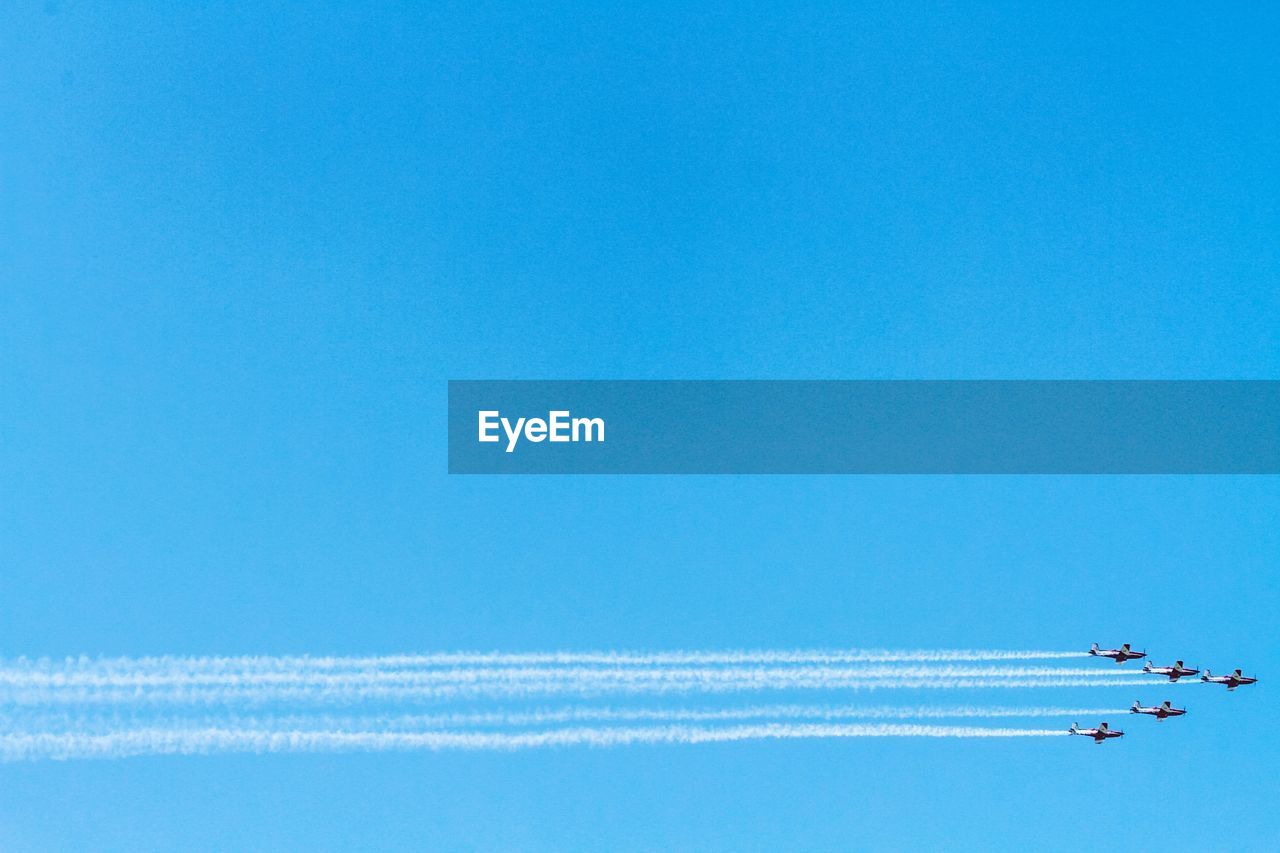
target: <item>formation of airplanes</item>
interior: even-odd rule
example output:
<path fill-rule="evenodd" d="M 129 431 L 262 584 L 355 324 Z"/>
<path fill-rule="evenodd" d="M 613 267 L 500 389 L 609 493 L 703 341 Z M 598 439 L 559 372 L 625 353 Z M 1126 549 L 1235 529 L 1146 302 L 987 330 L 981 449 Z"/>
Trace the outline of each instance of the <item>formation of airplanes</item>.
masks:
<path fill-rule="evenodd" d="M 1186 666 L 1183 660 L 1178 659 L 1172 666 L 1155 666 L 1149 660 L 1144 664 L 1142 672 L 1167 677 L 1169 682 L 1200 675 L 1200 682 L 1226 685 L 1228 692 L 1235 691 L 1238 687 L 1256 683 L 1257 678 L 1243 675 L 1242 670 L 1238 668 L 1228 675 L 1214 675 L 1207 668 L 1203 673 L 1198 669 Z M 1114 660 L 1119 666 L 1129 660 L 1147 658 L 1147 651 L 1134 651 L 1130 643 L 1125 643 L 1116 649 L 1103 649 L 1093 642 L 1088 655 Z M 1184 716 L 1187 712 L 1187 708 L 1174 708 L 1169 700 L 1153 706 L 1142 706 L 1140 700 L 1136 700 L 1130 708 L 1130 714 L 1154 716 L 1159 723 L 1171 717 Z M 1125 736 L 1123 731 L 1110 728 L 1108 723 L 1104 721 L 1096 728 L 1080 728 L 1076 722 L 1068 730 L 1069 734 L 1090 737 L 1096 744 Z"/>

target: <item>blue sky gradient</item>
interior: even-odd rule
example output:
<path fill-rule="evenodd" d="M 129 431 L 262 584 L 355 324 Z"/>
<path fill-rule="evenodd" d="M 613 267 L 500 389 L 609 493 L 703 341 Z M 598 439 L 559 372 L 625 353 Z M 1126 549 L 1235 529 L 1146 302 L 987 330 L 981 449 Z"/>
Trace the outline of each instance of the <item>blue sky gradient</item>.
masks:
<path fill-rule="evenodd" d="M 551 750 L 512 754 L 274 755 L 0 764 L 0 846 L 7 850 L 94 849 L 1277 849 L 1276 721 L 1267 678 L 1279 672 L 1280 491 L 1275 477 L 447 477 L 445 381 L 449 378 L 1276 378 L 1280 370 L 1280 59 L 1276 8 L 1088 4 L 1052 9 L 993 4 L 743 6 L 730 13 L 662 3 L 631 9 L 542 5 L 13 3 L 0 24 L 0 656 L 784 647 L 1071 648 L 1130 641 L 1219 670 L 1241 665 L 1265 680 L 1236 694 L 1195 686 L 1140 698 L 1186 700 L 1193 713 L 1170 723 L 1124 719 L 1131 737 L 1099 748 L 1068 738 L 1002 742 L 855 740 Z M 1093 690 L 1019 701 L 1130 704 L 1128 692 Z"/>

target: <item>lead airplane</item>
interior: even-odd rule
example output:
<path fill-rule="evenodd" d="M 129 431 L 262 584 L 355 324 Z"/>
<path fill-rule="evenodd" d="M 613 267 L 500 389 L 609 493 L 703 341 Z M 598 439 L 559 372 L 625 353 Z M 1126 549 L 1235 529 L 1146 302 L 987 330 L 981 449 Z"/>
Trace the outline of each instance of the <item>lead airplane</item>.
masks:
<path fill-rule="evenodd" d="M 1174 666 L 1168 667 L 1152 666 L 1150 662 L 1146 663 L 1143 668 L 1142 672 L 1168 676 L 1170 682 L 1175 682 L 1182 677 L 1188 677 L 1199 674 L 1199 670 L 1192 668 L 1185 667 L 1183 660 L 1177 660 Z"/>
<path fill-rule="evenodd" d="M 1089 653 L 1092 656 L 1097 656 L 1109 658 L 1115 660 L 1117 664 L 1122 664 L 1126 661 L 1132 659 L 1138 659 L 1146 657 L 1146 652 L 1132 652 L 1130 643 L 1124 643 L 1120 649 L 1100 649 L 1097 643 L 1093 643 Z"/>
<path fill-rule="evenodd" d="M 1224 676 L 1214 676 L 1208 669 L 1201 677 L 1201 681 L 1209 683 L 1217 683 L 1227 685 L 1228 691 L 1233 691 L 1239 686 L 1252 684 L 1257 681 L 1256 677 L 1244 677 L 1240 668 L 1236 668 L 1232 674 Z"/>
<path fill-rule="evenodd" d="M 1078 723 L 1073 723 L 1069 730 L 1069 734 L 1091 737 L 1096 744 L 1102 744 L 1106 739 L 1123 737 L 1125 732 L 1118 730 L 1111 730 L 1108 725 L 1104 720 L 1097 729 L 1083 729 L 1079 728 Z"/>
<path fill-rule="evenodd" d="M 1136 700 L 1130 709 L 1130 713 L 1150 715 L 1155 716 L 1158 722 L 1170 717 L 1181 716 L 1186 714 L 1186 708 L 1180 709 L 1171 707 L 1171 702 L 1167 700 L 1160 705 L 1149 707 L 1144 707 L 1140 705 L 1140 700 Z"/>

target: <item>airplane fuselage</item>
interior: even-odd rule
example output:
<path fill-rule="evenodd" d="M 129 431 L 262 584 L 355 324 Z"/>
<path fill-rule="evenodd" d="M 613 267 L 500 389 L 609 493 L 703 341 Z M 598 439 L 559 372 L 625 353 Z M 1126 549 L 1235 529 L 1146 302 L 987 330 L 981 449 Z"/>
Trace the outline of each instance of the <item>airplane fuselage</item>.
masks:
<path fill-rule="evenodd" d="M 1091 649 L 1089 655 L 1108 658 L 1113 660 L 1118 664 L 1122 664 L 1128 660 L 1140 659 L 1146 657 L 1146 652 L 1135 652 L 1126 648 L 1119 649 Z"/>
<path fill-rule="evenodd" d="M 1141 707 L 1130 710 L 1132 713 L 1155 716 L 1159 722 L 1170 717 L 1180 716 L 1186 713 L 1186 709 L 1181 709 L 1158 707 Z"/>
<path fill-rule="evenodd" d="M 1112 730 L 1108 728 L 1098 728 L 1082 729 L 1074 727 L 1068 730 L 1070 734 L 1075 735 L 1085 736 L 1093 739 L 1095 743 L 1099 744 L 1107 739 L 1123 737 L 1124 732 L 1119 730 Z"/>
<path fill-rule="evenodd" d="M 1188 677 L 1199 674 L 1199 670 L 1178 665 L 1167 667 L 1152 666 L 1148 665 L 1142 671 L 1153 674 L 1167 676 L 1170 681 L 1174 682 L 1183 677 Z"/>

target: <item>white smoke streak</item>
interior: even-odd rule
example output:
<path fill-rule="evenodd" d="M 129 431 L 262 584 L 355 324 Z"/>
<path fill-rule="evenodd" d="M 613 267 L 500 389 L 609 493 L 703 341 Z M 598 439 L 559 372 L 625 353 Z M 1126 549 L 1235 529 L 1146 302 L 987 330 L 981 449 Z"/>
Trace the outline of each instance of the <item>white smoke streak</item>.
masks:
<path fill-rule="evenodd" d="M 769 739 L 883 737 L 985 738 L 1065 736 L 1066 730 L 880 724 L 858 725 L 767 723 L 717 728 L 678 726 L 647 728 L 571 728 L 512 733 L 263 730 L 214 728 L 180 730 L 142 729 L 96 734 L 70 733 L 35 733 L 0 735 L 0 759 L 9 761 L 26 759 L 111 758 L 152 754 L 204 754 L 230 752 L 270 752 L 452 750 L 510 750 L 579 745 L 611 747 L 642 743 L 691 744 Z"/>
<path fill-rule="evenodd" d="M 327 715 L 270 715 L 250 718 L 229 713 L 207 718 L 151 718 L 145 721 L 149 727 L 162 722 L 168 725 L 214 727 L 225 725 L 241 728 L 288 728 L 380 730 L 541 726 L 558 723 L 583 722 L 717 722 L 768 719 L 838 720 L 851 719 L 902 720 L 912 719 L 1085 717 L 1127 714 L 1128 708 L 991 707 L 971 706 L 947 707 L 870 707 L 846 706 L 762 705 L 733 708 L 655 708 L 571 707 L 523 711 L 502 710 L 486 712 L 338 717 Z M 92 729 L 106 723 L 115 725 L 136 721 L 82 715 L 37 713 L 33 715 L 9 715 L 0 721 L 0 730 L 14 731 Z"/>
<path fill-rule="evenodd" d="M 859 719 L 912 719 L 1082 717 L 1127 714 L 1128 708 L 986 707 L 972 706 L 950 707 L 876 707 L 774 705 L 735 708 L 697 709 L 665 708 L 568 708 L 519 712 L 406 716 L 377 720 L 377 726 L 384 728 L 411 726 L 532 726 L 571 722 L 704 722 L 761 719 L 800 719 L 823 720 Z M 360 720 L 335 723 L 338 728 L 360 726 Z"/>
<path fill-rule="evenodd" d="M 145 688 L 177 685 L 188 686 L 302 685 L 324 687 L 373 684 L 430 685 L 543 682 L 556 681 L 582 683 L 641 683 L 688 681 L 724 682 L 767 681 L 797 677 L 814 679 L 897 678 L 1002 678 L 1143 676 L 1142 670 L 1110 671 L 1084 668 L 1038 667 L 883 666 L 844 667 L 803 665 L 784 667 L 626 667 L 598 668 L 570 667 L 457 667 L 441 670 L 381 669 L 373 667 L 341 673 L 301 669 L 293 670 L 205 672 L 172 666 L 165 670 L 148 672 L 113 671 L 0 669 L 0 686 L 35 687 L 104 687 Z"/>
<path fill-rule="evenodd" d="M 87 704 L 265 704 L 279 702 L 350 703 L 377 701 L 413 702 L 476 698 L 625 694 L 719 693 L 795 689 L 867 691 L 886 689 L 948 689 L 1106 687 L 1133 687 L 1133 681 L 1103 678 L 943 678 L 889 679 L 856 677 L 844 678 L 801 675 L 775 678 L 662 680 L 644 682 L 552 680 L 523 682 L 393 686 L 367 686 L 356 684 L 286 686 L 250 684 L 207 687 L 178 685 L 157 689 L 128 688 L 44 687 L 0 691 L 0 701 L 17 705 Z"/>
<path fill-rule="evenodd" d="M 841 721 L 1022 717 L 1094 717 L 1123 711 L 1094 709 L 955 707 L 872 707 L 764 704 L 740 708 L 568 707 L 557 709 L 471 709 L 435 714 L 404 714 L 414 704 L 460 701 L 521 701 L 536 697 L 636 696 L 657 698 L 673 694 L 719 694 L 774 691 L 844 691 L 1098 687 L 1133 687 L 1134 670 L 1026 665 L 1024 660 L 1084 657 L 1076 652 L 929 651 L 849 651 L 471 653 L 369 657 L 171 657 L 0 661 L 0 760 L 226 752 L 433 750 L 506 750 L 569 745 L 612 746 L 636 743 L 689 743 L 799 737 L 1002 737 L 1050 735 L 1060 731 Z M 208 706 L 204 719 L 163 717 L 188 706 Z M 310 713 L 357 707 L 363 715 L 340 718 Z"/>
<path fill-rule="evenodd" d="M 56 669 L 91 668 L 132 671 L 175 668 L 186 672 L 226 670 L 311 670 L 460 666 L 601 665 L 649 666 L 684 665 L 891 663 L 906 662 L 970 662 L 1065 659 L 1088 657 L 1086 652 L 1067 651 L 967 650 L 761 650 L 630 652 L 617 651 L 505 653 L 497 652 L 468 652 L 349 657 L 325 656 L 156 656 L 132 658 L 68 658 L 61 661 L 19 659 L 18 665 L 30 669 Z"/>
<path fill-rule="evenodd" d="M 89 730 L 140 724 L 152 729 L 163 723 L 166 728 L 218 727 L 396 731 L 407 729 L 465 728 L 512 728 L 588 722 L 718 722 L 752 720 L 835 720 L 858 719 L 891 720 L 968 718 L 991 719 L 998 718 L 1089 717 L 1127 714 L 1129 708 L 991 707 L 773 705 L 720 708 L 666 708 L 564 707 L 556 709 L 508 710 L 422 714 L 335 716 L 325 714 L 245 716 L 227 712 L 212 716 L 172 718 L 156 717 L 145 718 L 44 712 L 8 714 L 0 720 L 0 732 L 56 731 Z"/>

